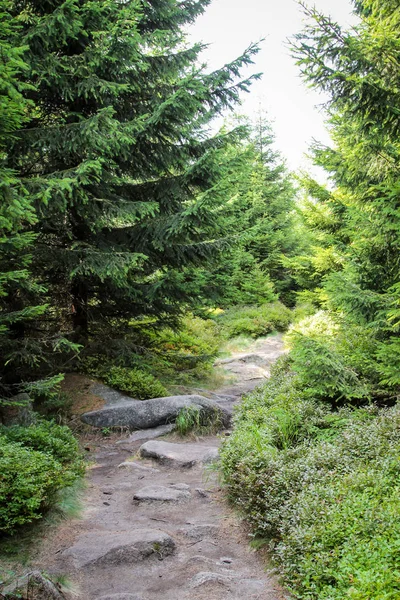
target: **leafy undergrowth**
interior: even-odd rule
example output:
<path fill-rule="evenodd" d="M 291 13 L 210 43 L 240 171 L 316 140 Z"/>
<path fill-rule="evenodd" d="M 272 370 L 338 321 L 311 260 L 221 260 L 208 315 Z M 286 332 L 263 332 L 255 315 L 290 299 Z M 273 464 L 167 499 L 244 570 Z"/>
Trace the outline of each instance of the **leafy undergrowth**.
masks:
<path fill-rule="evenodd" d="M 247 336 L 254 339 L 262 337 L 274 331 L 286 331 L 292 320 L 292 311 L 279 302 L 275 302 L 258 306 L 237 306 L 221 312 L 214 317 L 221 329 L 221 334 L 223 339 L 231 339 L 240 336 Z"/>
<path fill-rule="evenodd" d="M 400 544 L 400 506 L 399 502 L 400 448 L 400 406 L 382 409 L 372 405 L 359 408 L 343 407 L 333 412 L 330 403 L 312 398 L 302 386 L 302 382 L 293 372 L 291 358 L 284 357 L 275 368 L 271 380 L 247 397 L 236 415 L 234 432 L 222 447 L 222 464 L 223 474 L 230 497 L 246 515 L 256 536 L 269 543 L 287 585 L 296 598 L 306 600 L 388 600 L 400 597 L 400 575 L 398 559 Z"/>
<path fill-rule="evenodd" d="M 213 364 L 219 351 L 221 340 L 219 326 L 210 319 L 204 319 L 188 314 L 181 322 L 179 330 L 168 327 L 159 330 L 153 330 L 150 324 L 132 323 L 132 330 L 125 338 L 132 348 L 140 349 L 140 351 L 126 350 L 122 352 L 120 348 L 103 347 L 102 351 L 86 355 L 81 362 L 81 370 L 90 375 L 102 380 L 108 385 L 142 400 L 165 396 L 176 391 L 181 386 L 193 386 L 210 383 L 215 379 Z"/>
<path fill-rule="evenodd" d="M 139 399 L 147 399 L 185 391 L 198 387 L 213 389 L 222 384 L 222 378 L 213 365 L 223 346 L 228 347 L 230 340 L 238 339 L 241 345 L 249 344 L 255 339 L 269 334 L 274 331 L 286 331 L 292 319 L 292 311 L 279 302 L 258 306 L 240 306 L 225 310 L 210 311 L 209 318 L 202 318 L 189 314 L 182 319 L 178 330 L 167 326 L 161 329 L 151 329 L 152 324 L 144 322 L 132 322 L 132 329 L 124 338 L 126 345 L 123 350 L 119 347 L 110 347 L 106 344 L 101 348 L 84 356 L 81 362 L 82 371 L 103 381 L 108 385 Z M 229 350 L 234 351 L 235 342 L 233 341 Z M 141 351 L 129 350 L 129 346 Z"/>

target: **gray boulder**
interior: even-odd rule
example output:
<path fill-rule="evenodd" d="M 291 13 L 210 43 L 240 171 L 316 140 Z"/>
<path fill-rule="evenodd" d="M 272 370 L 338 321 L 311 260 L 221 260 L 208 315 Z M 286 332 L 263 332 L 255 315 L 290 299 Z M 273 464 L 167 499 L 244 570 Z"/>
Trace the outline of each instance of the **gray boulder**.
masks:
<path fill-rule="evenodd" d="M 191 499 L 191 493 L 186 489 L 182 489 L 173 486 L 169 487 L 158 485 L 153 485 L 142 488 L 134 494 L 134 503 L 176 503 L 185 502 Z"/>
<path fill-rule="evenodd" d="M 158 461 L 162 464 L 172 467 L 181 468 L 191 468 L 200 463 L 205 464 L 217 461 L 219 457 L 218 448 L 211 446 L 203 446 L 193 443 L 185 443 L 177 444 L 159 441 L 149 441 L 142 445 L 139 450 L 140 454 L 143 458 L 151 458 Z"/>
<path fill-rule="evenodd" d="M 0 422 L 5 425 L 9 426 L 16 425 L 27 427 L 36 422 L 37 416 L 33 409 L 33 404 L 31 399 L 27 393 L 21 393 L 11 397 L 9 405 L 1 408 L 0 413 Z"/>
<path fill-rule="evenodd" d="M 87 565 L 114 566 L 124 564 L 130 564 L 140 562 L 155 555 L 158 558 L 163 558 L 173 553 L 176 546 L 174 540 L 165 532 L 149 529 L 141 530 L 116 532 L 101 532 L 89 533 L 81 537 L 64 555 L 72 556 L 77 567 L 80 568 Z"/>
<path fill-rule="evenodd" d="M 216 415 L 223 427 L 229 426 L 231 415 L 228 410 L 219 406 L 216 402 L 198 395 L 183 395 L 161 398 L 157 398 L 145 401 L 134 401 L 128 402 L 124 401 L 101 409 L 83 414 L 81 418 L 83 422 L 98 428 L 109 427 L 127 427 L 133 429 L 145 429 L 157 427 L 166 423 L 174 422 L 179 412 L 183 409 L 192 406 L 196 407 L 211 416 Z"/>
<path fill-rule="evenodd" d="M 0 597 L 5 598 L 11 596 L 15 598 L 26 597 L 32 597 L 33 592 L 36 597 L 46 600 L 65 600 L 65 597 L 52 581 L 47 578 L 39 571 L 32 571 L 19 578 L 0 591 Z"/>

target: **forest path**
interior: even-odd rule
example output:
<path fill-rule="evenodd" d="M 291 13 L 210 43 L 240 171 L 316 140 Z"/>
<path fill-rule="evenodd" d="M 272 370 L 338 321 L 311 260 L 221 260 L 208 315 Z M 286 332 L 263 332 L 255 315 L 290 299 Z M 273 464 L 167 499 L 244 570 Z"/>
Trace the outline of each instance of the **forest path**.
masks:
<path fill-rule="evenodd" d="M 51 574 L 64 574 L 75 584 L 77 592 L 74 598 L 91 600 L 282 600 L 285 596 L 272 576 L 265 572 L 265 558 L 250 548 L 248 534 L 242 522 L 226 503 L 219 485 L 217 473 L 205 464 L 215 456 L 221 440 L 213 435 L 185 440 L 175 435 L 148 442 L 145 430 L 140 441 L 102 440 L 94 451 L 94 463 L 89 472 L 83 517 L 61 525 L 46 545 L 46 551 L 38 557 L 36 566 L 44 568 Z M 236 381 L 213 393 L 213 397 L 226 406 L 236 404 L 243 393 L 252 389 L 269 375 L 269 367 L 283 351 L 282 337 L 273 336 L 253 342 L 245 353 L 237 353 L 230 358 L 217 361 L 218 365 L 236 377 Z"/>

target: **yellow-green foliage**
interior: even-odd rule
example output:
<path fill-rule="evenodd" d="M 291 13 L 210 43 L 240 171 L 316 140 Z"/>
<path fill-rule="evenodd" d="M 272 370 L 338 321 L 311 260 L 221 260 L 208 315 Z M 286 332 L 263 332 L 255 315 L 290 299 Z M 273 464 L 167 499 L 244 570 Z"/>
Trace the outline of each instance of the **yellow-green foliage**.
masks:
<path fill-rule="evenodd" d="M 161 331 L 155 334 L 155 339 L 156 349 L 162 353 L 166 352 L 170 358 L 178 360 L 180 356 L 189 361 L 201 358 L 205 359 L 209 358 L 213 358 L 218 354 L 220 343 L 220 335 L 218 325 L 210 319 L 203 319 L 192 315 L 188 315 L 181 321 L 180 328 L 175 330 L 168 328 Z"/>
<path fill-rule="evenodd" d="M 230 308 L 223 313 L 215 317 L 221 328 L 222 334 L 227 340 L 241 335 L 246 335 L 255 338 L 264 336 L 274 331 L 285 331 L 288 327 L 291 321 L 291 311 L 280 302 L 259 306 L 241 306 Z"/>
<path fill-rule="evenodd" d="M 368 400 L 374 392 L 374 387 L 379 381 L 374 355 L 376 351 L 376 339 L 374 331 L 361 326 L 343 321 L 339 316 L 331 314 L 325 311 L 319 311 L 315 315 L 307 317 L 291 326 L 285 338 L 287 345 L 291 351 L 290 356 L 292 363 L 292 369 L 297 377 L 297 383 L 309 396 L 333 402 L 343 402 L 357 399 L 361 401 Z"/>
<path fill-rule="evenodd" d="M 140 348 L 140 354 L 125 349 L 123 354 L 117 350 L 109 352 L 106 347 L 103 354 L 98 353 L 86 356 L 81 362 L 81 370 L 102 380 L 109 385 L 126 392 L 139 399 L 145 399 L 168 395 L 168 386 L 190 385 L 211 376 L 214 359 L 218 354 L 221 341 L 219 327 L 212 319 L 205 319 L 189 314 L 184 317 L 176 328 L 166 327 L 159 329 L 152 329 L 152 323 L 145 325 L 141 322 L 132 322 L 126 341 L 133 347 Z"/>
<path fill-rule="evenodd" d="M 307 600 L 341 600 L 346 597 L 355 600 L 380 600 L 400 597 L 400 581 L 398 577 L 398 550 L 400 542 L 400 506 L 398 501 L 400 468 L 400 410 L 398 406 L 387 410 L 346 408 L 332 413 L 326 405 L 304 396 L 287 369 L 288 359 L 284 359 L 285 368 L 276 369 L 271 380 L 262 388 L 247 397 L 236 416 L 234 432 L 222 449 L 222 469 L 230 497 L 247 516 L 256 535 L 269 542 L 286 583 L 296 598 Z"/>
<path fill-rule="evenodd" d="M 290 326 L 285 337 L 286 344 L 289 349 L 292 348 L 298 338 L 298 334 L 302 335 L 314 340 L 319 341 L 328 338 L 333 338 L 339 333 L 339 327 L 338 323 L 334 321 L 331 315 L 325 311 L 319 311 L 314 314 L 305 316 L 304 318 Z"/>
<path fill-rule="evenodd" d="M 112 387 L 127 393 L 140 400 L 150 399 L 167 395 L 167 390 L 153 375 L 144 372 L 138 369 L 133 369 L 115 366 L 111 366 L 103 376 L 103 380 Z"/>

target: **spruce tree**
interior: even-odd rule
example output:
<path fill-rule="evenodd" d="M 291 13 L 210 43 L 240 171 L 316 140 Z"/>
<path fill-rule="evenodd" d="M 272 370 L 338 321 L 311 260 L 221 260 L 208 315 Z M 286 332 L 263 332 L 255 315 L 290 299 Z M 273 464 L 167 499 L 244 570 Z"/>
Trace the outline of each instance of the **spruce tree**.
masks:
<path fill-rule="evenodd" d="M 27 88 L 20 80 L 27 66 L 24 60 L 24 47 L 12 46 L 12 39 L 16 31 L 17 24 L 9 13 L 10 3 L 6 0 L 0 2 L 0 198 L 0 340 L 1 350 L 0 373 L 0 406 L 7 404 L 10 398 L 24 389 L 25 372 L 35 359 L 27 346 L 24 333 L 34 319 L 39 318 L 46 306 L 34 304 L 40 294 L 40 290 L 30 279 L 30 266 L 32 245 L 35 237 L 33 233 L 26 230 L 26 226 L 32 226 L 35 222 L 35 214 L 26 189 L 16 173 L 8 165 L 7 142 L 17 134 L 26 119 L 30 106 L 23 95 Z"/>
<path fill-rule="evenodd" d="M 211 137 L 206 129 L 213 117 L 238 102 L 240 91 L 247 91 L 253 77 L 240 80 L 240 68 L 249 64 L 257 48 L 252 45 L 241 57 L 210 74 L 197 62 L 203 45 L 187 45 L 183 29 L 203 12 L 210 0 L 153 0 L 132 0 L 122 3 L 115 0 L 13 0 L 13 14 L 20 24 L 19 43 L 27 46 L 24 81 L 35 88 L 23 95 L 35 103 L 36 110 L 9 147 L 10 163 L 22 179 L 35 204 L 38 220 L 32 230 L 37 236 L 33 256 L 33 271 L 42 277 L 49 291 L 52 311 L 64 332 L 74 331 L 73 339 L 81 341 L 95 334 L 124 331 L 131 318 L 146 315 L 164 318 L 177 313 L 197 295 L 185 277 L 185 267 L 202 263 L 217 248 L 213 209 L 224 200 L 223 174 L 219 162 L 224 147 L 235 133 Z"/>
<path fill-rule="evenodd" d="M 287 171 L 283 159 L 274 149 L 274 136 L 270 125 L 265 115 L 261 112 L 254 122 L 240 118 L 241 123 L 246 125 L 247 133 L 238 144 L 232 144 L 226 151 L 225 162 L 231 165 L 230 186 L 227 190 L 227 201 L 220 211 L 217 219 L 223 230 L 234 242 L 234 248 L 228 248 L 215 266 L 209 270 L 209 275 L 205 277 L 207 287 L 214 292 L 213 300 L 223 306 L 235 304 L 260 304 L 273 301 L 278 295 L 290 304 L 293 300 L 292 292 L 296 287 L 289 270 L 283 264 L 284 258 L 291 256 L 298 251 L 300 242 L 296 229 L 295 198 L 296 193 L 291 176 Z"/>
<path fill-rule="evenodd" d="M 360 24 L 347 32 L 331 19 L 313 10 L 305 9 L 309 19 L 306 29 L 297 37 L 295 52 L 305 77 L 311 85 L 328 93 L 330 98 L 327 107 L 334 147 L 315 149 L 316 162 L 327 170 L 336 188 L 329 206 L 339 215 L 339 227 L 334 236 L 336 249 L 342 260 L 342 269 L 326 278 L 325 292 L 330 307 L 341 313 L 347 319 L 373 332 L 377 340 L 375 362 L 382 376 L 381 384 L 395 386 L 400 384 L 399 369 L 400 365 L 399 318 L 399 287 L 400 215 L 398 203 L 399 191 L 399 142 L 400 128 L 399 105 L 399 67 L 400 45 L 398 33 L 400 21 L 397 3 L 391 1 L 361 0 L 354 3 L 356 11 L 361 17 Z"/>

